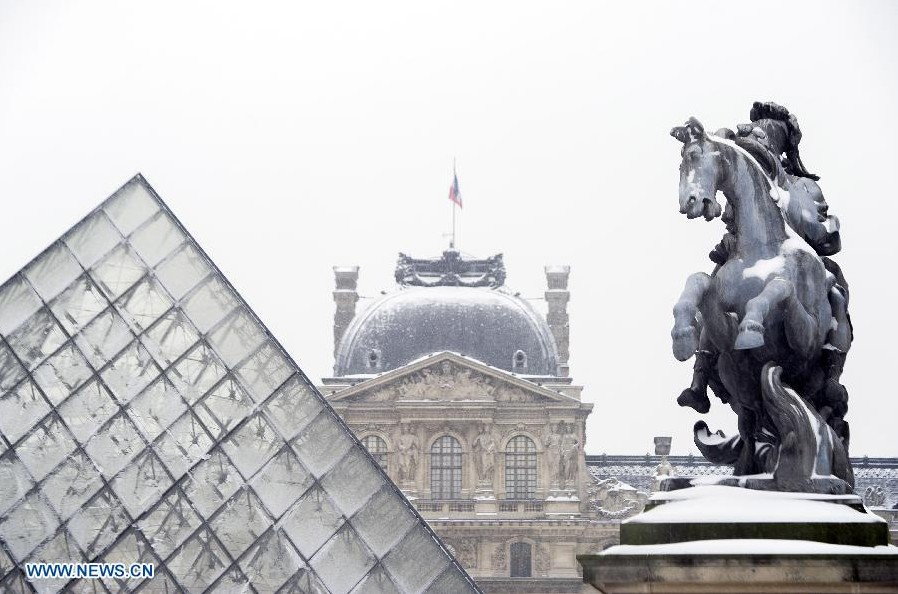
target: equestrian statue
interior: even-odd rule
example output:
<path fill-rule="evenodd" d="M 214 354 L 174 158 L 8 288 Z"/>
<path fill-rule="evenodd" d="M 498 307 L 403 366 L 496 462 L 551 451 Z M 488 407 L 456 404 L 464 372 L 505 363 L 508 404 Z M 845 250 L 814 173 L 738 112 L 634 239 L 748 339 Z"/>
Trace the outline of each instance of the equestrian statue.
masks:
<path fill-rule="evenodd" d="M 670 132 L 682 144 L 678 209 L 689 218 L 722 219 L 727 229 L 721 241 L 708 255 L 716 265 L 711 274 L 699 272 L 690 276 L 674 308 L 673 353 L 680 361 L 696 356 L 692 385 L 681 393 L 677 403 L 703 413 L 710 409 L 707 387 L 737 414 L 738 434 L 728 437 L 699 421 L 694 427 L 695 443 L 706 458 L 717 464 L 732 464 L 741 485 L 762 489 L 843 494 L 853 491 L 854 479 L 848 456 L 847 392 L 839 380 L 853 336 L 848 310 L 848 286 L 840 267 L 830 258 L 841 249 L 838 218 L 828 214 L 828 206 L 817 183 L 818 177 L 807 171 L 797 150 L 801 135 L 795 116 L 776 103 L 755 103 L 750 115 L 751 123 L 709 133 L 695 117 Z M 718 202 L 718 192 L 726 198 L 725 208 Z"/>

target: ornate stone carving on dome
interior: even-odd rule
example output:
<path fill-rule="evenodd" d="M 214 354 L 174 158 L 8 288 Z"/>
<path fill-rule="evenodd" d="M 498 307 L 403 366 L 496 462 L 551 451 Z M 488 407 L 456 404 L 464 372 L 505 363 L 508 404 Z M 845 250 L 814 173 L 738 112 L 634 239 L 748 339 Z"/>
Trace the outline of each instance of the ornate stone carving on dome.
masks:
<path fill-rule="evenodd" d="M 604 479 L 599 479 L 587 489 L 589 506 L 602 518 L 609 519 L 622 519 L 630 517 L 642 512 L 648 499 L 648 494 L 637 490 L 621 482 L 615 477 Z"/>
<path fill-rule="evenodd" d="M 395 273 L 396 283 L 405 286 L 421 286 L 426 287 L 443 286 L 490 287 L 496 288 L 503 285 L 506 275 L 502 253 L 483 260 L 463 259 L 457 250 L 451 249 L 443 252 L 442 257 L 438 259 L 416 259 L 400 252 Z"/>

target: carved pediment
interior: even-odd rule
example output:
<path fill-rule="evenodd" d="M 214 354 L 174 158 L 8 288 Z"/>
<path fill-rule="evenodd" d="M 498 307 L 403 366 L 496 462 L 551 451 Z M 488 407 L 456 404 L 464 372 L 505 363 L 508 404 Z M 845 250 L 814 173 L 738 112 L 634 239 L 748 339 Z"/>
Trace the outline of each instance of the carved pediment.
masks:
<path fill-rule="evenodd" d="M 455 401 L 488 401 L 522 403 L 543 402 L 571 399 L 510 375 L 502 377 L 505 373 L 485 366 L 481 366 L 458 356 L 436 357 L 402 368 L 352 387 L 337 395 L 335 399 L 350 402 Z"/>

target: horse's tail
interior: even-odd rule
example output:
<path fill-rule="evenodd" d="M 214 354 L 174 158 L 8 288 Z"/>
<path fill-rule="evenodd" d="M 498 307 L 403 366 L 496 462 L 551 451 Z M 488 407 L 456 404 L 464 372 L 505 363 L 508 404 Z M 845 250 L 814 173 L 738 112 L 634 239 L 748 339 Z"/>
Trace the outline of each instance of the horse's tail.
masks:
<path fill-rule="evenodd" d="M 816 410 L 796 392 L 781 382 L 782 368 L 769 361 L 763 368 L 761 378 L 762 394 L 765 408 L 780 436 L 780 443 L 774 479 L 783 488 L 790 491 L 807 490 L 813 476 L 836 476 L 853 487 L 854 479 L 847 453 L 841 441 Z"/>
<path fill-rule="evenodd" d="M 738 459 L 745 443 L 738 434 L 728 438 L 719 430 L 712 434 L 704 421 L 698 421 L 694 426 L 694 442 L 704 457 L 712 463 L 730 465 L 735 463 Z"/>

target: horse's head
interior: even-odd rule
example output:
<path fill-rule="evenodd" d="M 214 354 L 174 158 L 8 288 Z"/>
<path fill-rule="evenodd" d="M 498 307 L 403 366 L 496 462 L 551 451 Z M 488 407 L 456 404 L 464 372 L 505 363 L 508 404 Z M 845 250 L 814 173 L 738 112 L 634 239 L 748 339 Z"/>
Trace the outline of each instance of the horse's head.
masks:
<path fill-rule="evenodd" d="M 722 209 L 716 197 L 721 169 L 721 154 L 718 146 L 708 138 L 702 125 L 696 118 L 690 118 L 684 126 L 671 129 L 671 135 L 684 144 L 681 155 L 679 195 L 680 211 L 690 219 L 702 216 L 709 221 L 721 215 Z"/>

